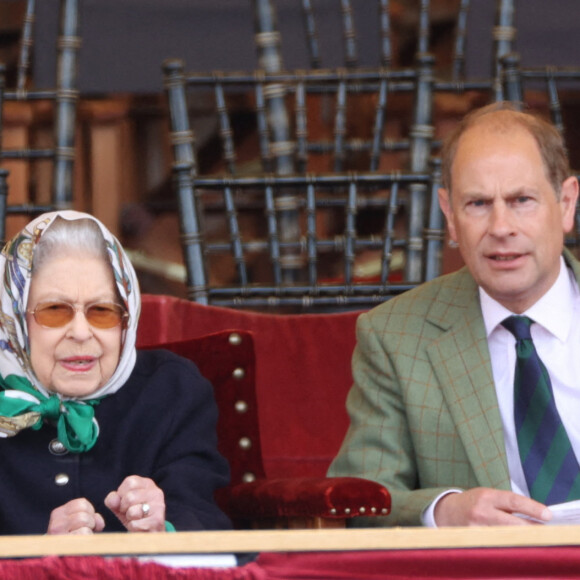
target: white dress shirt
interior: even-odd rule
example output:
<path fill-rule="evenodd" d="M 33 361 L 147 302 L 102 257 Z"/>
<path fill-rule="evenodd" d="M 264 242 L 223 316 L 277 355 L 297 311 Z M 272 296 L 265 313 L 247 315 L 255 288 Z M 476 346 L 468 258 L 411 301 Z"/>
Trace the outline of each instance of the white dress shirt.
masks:
<path fill-rule="evenodd" d="M 536 323 L 531 325 L 531 334 L 538 354 L 547 369 L 550 377 L 556 405 L 576 456 L 580 457 L 580 291 L 572 271 L 565 266 L 564 259 L 560 258 L 560 273 L 555 283 L 544 296 L 523 314 L 530 317 Z M 486 329 L 494 381 L 503 428 L 508 467 L 513 492 L 529 496 L 518 450 L 514 419 L 514 396 L 513 392 L 516 357 L 514 336 L 501 325 L 502 321 L 513 313 L 500 304 L 480 288 L 479 292 L 483 318 Z M 423 514 L 423 524 L 434 527 L 434 507 L 443 496 L 458 490 L 450 490 L 437 497 Z"/>
<path fill-rule="evenodd" d="M 573 273 L 566 267 L 561 257 L 560 273 L 555 283 L 544 296 L 524 313 L 536 322 L 531 327 L 531 333 L 536 349 L 550 376 L 556 406 L 569 437 L 576 457 L 580 458 L 580 292 Z M 489 296 L 484 290 L 480 289 L 480 297 L 483 317 L 487 333 L 493 375 L 503 427 L 507 458 L 512 490 L 522 495 L 529 495 L 519 455 L 514 423 L 514 398 L 513 391 L 516 357 L 514 336 L 500 323 L 512 313 Z"/>

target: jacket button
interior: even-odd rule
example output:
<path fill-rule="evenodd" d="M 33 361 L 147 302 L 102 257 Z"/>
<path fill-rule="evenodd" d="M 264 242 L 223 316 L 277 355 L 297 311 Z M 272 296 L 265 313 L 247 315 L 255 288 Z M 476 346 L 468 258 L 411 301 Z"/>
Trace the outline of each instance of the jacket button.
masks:
<path fill-rule="evenodd" d="M 55 484 L 59 486 L 64 486 L 68 484 L 70 479 L 68 475 L 64 473 L 60 473 L 55 476 Z"/>
<path fill-rule="evenodd" d="M 49 450 L 52 454 L 57 455 L 64 455 L 68 453 L 68 451 L 64 445 L 61 441 L 57 439 L 53 439 L 49 444 Z"/>

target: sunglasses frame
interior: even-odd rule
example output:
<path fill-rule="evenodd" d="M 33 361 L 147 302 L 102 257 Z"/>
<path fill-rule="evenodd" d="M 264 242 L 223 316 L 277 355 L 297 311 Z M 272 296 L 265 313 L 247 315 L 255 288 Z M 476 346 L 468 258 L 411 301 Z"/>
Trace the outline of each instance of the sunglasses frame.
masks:
<path fill-rule="evenodd" d="M 52 329 L 63 328 L 72 322 L 77 312 L 82 312 L 87 322 L 92 328 L 96 328 L 100 330 L 108 330 L 120 326 L 125 329 L 129 314 L 120 304 L 113 302 L 93 302 L 80 307 L 63 300 L 55 301 L 47 301 L 38 303 L 33 310 L 26 310 L 26 313 L 31 314 L 34 318 L 37 324 L 43 328 Z M 73 312 L 72 317 L 63 324 L 58 326 L 48 326 L 40 322 L 37 317 L 37 311 L 44 306 L 50 305 L 64 305 L 71 308 Z M 113 306 L 120 311 L 120 319 L 118 323 L 111 326 L 102 327 L 91 323 L 87 314 L 88 310 L 92 307 L 101 305 L 109 307 Z"/>

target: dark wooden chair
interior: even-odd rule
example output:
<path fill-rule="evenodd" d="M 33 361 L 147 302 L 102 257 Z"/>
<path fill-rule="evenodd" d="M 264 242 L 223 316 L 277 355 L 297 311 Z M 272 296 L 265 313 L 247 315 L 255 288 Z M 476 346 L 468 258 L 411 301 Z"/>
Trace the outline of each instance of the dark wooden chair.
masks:
<path fill-rule="evenodd" d="M 417 80 L 414 131 L 425 131 L 442 119 L 445 126 L 472 108 L 504 97 L 500 64 L 501 58 L 515 50 L 516 35 L 516 8 L 520 8 L 514 0 L 497 0 L 493 2 L 475 2 L 468 0 L 438 4 L 429 0 L 406 3 L 389 0 L 301 0 L 291 5 L 275 0 L 253 0 L 255 16 L 255 41 L 260 64 L 268 73 L 283 70 L 288 60 L 292 59 L 292 68 L 317 69 L 340 65 L 350 70 L 370 66 L 393 70 L 414 70 Z M 479 41 L 483 36 L 489 48 L 482 66 L 477 44 L 469 41 L 475 31 Z M 478 59 L 477 67 L 467 66 L 469 60 Z M 295 61 L 295 54 L 304 55 L 299 65 Z M 436 150 L 440 142 L 435 138 L 432 142 Z M 429 100 L 434 101 L 430 108 L 424 104 Z M 477 74 L 470 73 L 469 68 L 475 68 Z"/>
<path fill-rule="evenodd" d="M 324 71 L 206 75 L 185 73 L 183 61 L 170 61 L 165 64 L 165 84 L 168 97 L 174 158 L 174 173 L 190 299 L 228 305 L 322 306 L 347 307 L 376 303 L 438 274 L 441 222 L 428 160 L 431 152 L 430 127 L 413 123 L 408 136 L 396 141 L 385 138 L 388 93 L 405 92 L 412 100 L 416 83 L 413 71 Z M 188 105 L 201 91 L 214 96 L 216 121 L 219 127 L 218 162 L 207 171 L 202 170 L 190 125 Z M 367 140 L 349 135 L 347 115 L 349 94 L 360 94 L 365 90 L 376 99 L 371 134 Z M 309 138 L 321 112 L 309 111 L 308 92 L 330 99 L 335 113 L 334 129 L 330 139 Z M 236 96 L 250 94 L 250 133 L 238 132 L 235 123 Z M 359 258 L 376 262 L 370 273 L 359 275 Z M 387 163 L 381 156 L 386 152 L 404 152 L 405 159 Z M 321 167 L 311 159 L 318 155 L 327 155 L 331 165 Z M 351 157 L 356 153 L 367 156 L 361 171 Z M 418 98 L 420 108 L 429 111 L 430 101 Z M 240 163 L 242 156 L 249 156 L 249 163 Z M 356 107 L 349 111 L 358 121 Z"/>
<path fill-rule="evenodd" d="M 436 198 L 437 181 L 430 172 L 419 173 L 385 172 L 284 173 L 259 171 L 251 175 L 237 173 L 233 156 L 228 157 L 228 170 L 216 175 L 201 176 L 197 173 L 192 133 L 189 129 L 184 86 L 169 79 L 167 83 L 172 121 L 172 140 L 174 152 L 174 177 L 180 215 L 181 235 L 188 278 L 188 298 L 204 303 L 260 308 L 267 307 L 351 307 L 372 305 L 438 274 L 442 222 Z M 226 126 L 223 132 L 227 157 L 231 130 Z M 274 147 L 265 140 L 266 159 Z"/>
<path fill-rule="evenodd" d="M 286 68 L 322 69 L 341 66 L 351 69 L 366 67 L 390 68 L 413 65 L 413 60 L 420 55 L 430 52 L 437 55 L 437 69 L 449 68 L 455 80 L 465 79 L 466 46 L 469 42 L 469 31 L 471 27 L 486 28 L 493 55 L 489 62 L 490 72 L 483 76 L 492 77 L 502 55 L 514 50 L 515 32 L 515 0 L 496 0 L 495 4 L 488 2 L 485 10 L 470 0 L 460 0 L 446 3 L 423 0 L 408 3 L 395 0 L 301 0 L 291 3 L 274 0 L 253 0 L 255 27 L 255 41 L 261 68 L 270 72 L 277 72 Z M 481 21 L 481 12 L 485 12 L 486 22 Z"/>
<path fill-rule="evenodd" d="M 415 47 L 411 61 L 401 65 L 401 48 L 397 46 L 397 26 L 393 25 L 395 3 L 384 0 L 321 0 L 305 0 L 281 6 L 274 0 L 253 0 L 255 19 L 255 40 L 260 70 L 270 75 L 300 69 L 305 82 L 296 102 L 310 126 L 292 124 L 293 116 L 284 106 L 288 87 L 283 78 L 270 77 L 272 97 L 265 102 L 265 111 L 277 125 L 284 141 L 294 142 L 293 126 L 301 134 L 304 147 L 301 163 L 294 163 L 291 170 L 304 171 L 305 162 L 309 169 L 336 171 L 355 168 L 373 171 L 384 167 L 424 171 L 427 167 L 429 141 L 431 137 L 431 80 L 433 59 L 429 53 L 429 1 L 420 2 L 420 12 L 417 23 L 412 25 Z M 334 153 L 325 169 L 315 161 L 328 152 Z M 287 65 L 287 54 L 304 54 L 303 60 Z M 289 49 L 284 54 L 282 45 Z M 366 34 L 360 34 L 362 25 Z"/>
<path fill-rule="evenodd" d="M 301 61 L 293 64 L 293 68 L 321 69 L 342 66 L 351 69 L 362 66 L 391 67 L 395 51 L 393 47 L 393 28 L 391 24 L 393 3 L 388 0 L 318 0 L 303 0 L 280 7 L 275 0 L 253 0 L 255 27 L 255 41 L 261 68 L 271 73 L 285 69 L 282 45 L 291 46 L 293 56 L 298 54 Z M 359 33 L 361 25 L 365 27 L 365 37 L 372 36 L 375 41 L 371 47 Z M 361 40 L 365 47 L 361 62 L 360 48 Z M 372 30 L 367 29 L 368 23 L 373 23 Z M 282 16 L 282 28 L 280 24 L 279 8 Z M 322 26 L 324 34 L 319 33 Z"/>
<path fill-rule="evenodd" d="M 368 67 L 395 69 L 421 67 L 428 63 L 438 80 L 453 80 L 456 92 L 481 88 L 483 82 L 492 83 L 499 99 L 501 95 L 500 68 L 501 57 L 515 50 L 516 28 L 516 3 L 512 0 L 481 3 L 464 0 L 446 3 L 421 0 L 411 3 L 398 2 L 394 0 L 301 0 L 294 3 L 284 3 L 277 0 L 253 0 L 255 27 L 255 41 L 260 67 L 269 72 L 278 72 L 290 68 L 317 69 L 343 67 L 351 70 Z M 478 63 L 476 76 L 466 74 L 466 62 L 477 48 L 470 44 L 471 29 L 476 30 L 478 38 L 483 35 L 489 48 L 489 60 L 484 66 Z M 460 85 L 470 77 L 467 88 Z"/>
<path fill-rule="evenodd" d="M 513 47 L 514 0 L 497 0 L 495 15 L 488 23 L 496 47 L 488 76 L 479 80 L 462 77 L 470 2 L 466 0 L 457 5 L 453 74 L 447 75 L 431 53 L 432 18 L 430 0 L 419 1 L 414 37 L 414 58 L 411 65 L 393 57 L 392 1 L 360 2 L 352 0 L 303 1 L 283 9 L 301 12 L 310 59 L 306 69 L 286 70 L 281 46 L 285 41 L 279 27 L 276 0 L 254 0 L 256 41 L 261 69 L 250 72 L 186 72 L 184 61 L 170 60 L 163 67 L 170 114 L 175 180 L 188 280 L 188 295 L 191 299 L 229 305 L 351 307 L 376 303 L 439 274 L 442 235 L 429 160 L 438 150 L 444 132 L 471 109 L 504 97 L 496 65 L 500 56 Z M 318 32 L 333 7 L 340 15 L 344 59 L 342 68 L 322 68 Z M 357 14 L 369 9 L 376 12 L 377 65 L 362 67 L 358 56 Z M 196 144 L 188 117 L 191 107 L 201 102 L 210 109 L 215 129 L 212 149 Z M 358 264 L 383 251 L 372 273 L 373 283 L 358 274 Z M 405 264 L 400 271 L 396 265 L 397 258 Z M 293 47 L 302 40 L 292 37 Z"/>
<path fill-rule="evenodd" d="M 429 150 L 429 130 L 412 130 L 417 124 L 413 104 L 416 92 L 416 74 L 414 70 L 367 69 L 351 71 L 345 69 L 267 73 L 261 70 L 237 73 L 216 72 L 207 74 L 186 71 L 184 61 L 170 60 L 163 67 L 174 132 L 178 123 L 184 124 L 189 104 L 203 101 L 206 105 L 205 115 L 214 122 L 218 142 L 215 163 L 196 166 L 198 174 L 221 172 L 231 174 L 266 172 L 281 174 L 309 171 L 375 170 L 389 168 L 409 168 L 412 157 Z M 429 98 L 420 100 L 427 120 L 429 113 Z M 428 164 L 422 160 L 422 170 Z"/>
<path fill-rule="evenodd" d="M 3 204 L 0 210 L 0 239 L 4 240 L 6 236 L 5 226 L 6 216 L 25 215 L 23 222 L 29 221 L 31 215 L 54 209 L 71 208 L 73 185 L 73 167 L 75 155 L 75 126 L 78 96 L 77 85 L 77 56 L 80 44 L 79 29 L 79 0 L 60 0 L 59 15 L 60 21 L 57 45 L 57 66 L 54 87 L 36 87 L 30 75 L 35 26 L 42 26 L 42 22 L 35 22 L 36 1 L 27 0 L 20 42 L 20 47 L 14 86 L 7 81 L 5 68 L 0 69 L 0 98 L 1 126 L 0 159 L 4 168 L 10 168 L 10 203 Z M 50 184 L 49 190 L 45 184 Z"/>

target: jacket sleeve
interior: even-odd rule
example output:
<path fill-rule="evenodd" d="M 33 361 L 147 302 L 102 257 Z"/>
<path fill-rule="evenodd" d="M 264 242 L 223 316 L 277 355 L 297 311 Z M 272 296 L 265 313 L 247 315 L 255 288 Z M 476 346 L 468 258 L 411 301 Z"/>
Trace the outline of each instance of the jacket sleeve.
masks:
<path fill-rule="evenodd" d="M 351 423 L 343 444 L 329 471 L 329 476 L 352 475 L 377 481 L 389 489 L 392 497 L 392 511 L 389 516 L 378 518 L 358 518 L 354 525 L 373 526 L 421 525 L 421 516 L 424 510 L 445 488 L 419 489 L 420 483 L 412 435 L 407 419 L 404 388 L 397 373 L 393 358 L 413 355 L 400 349 L 401 344 L 396 333 L 383 332 L 386 325 L 394 323 L 386 318 L 364 314 L 359 317 L 357 325 L 357 345 L 354 352 L 352 364 L 354 383 L 348 396 L 347 405 Z M 393 345 L 386 345 L 391 336 Z M 382 328 L 374 328 L 379 323 Z"/>

